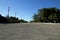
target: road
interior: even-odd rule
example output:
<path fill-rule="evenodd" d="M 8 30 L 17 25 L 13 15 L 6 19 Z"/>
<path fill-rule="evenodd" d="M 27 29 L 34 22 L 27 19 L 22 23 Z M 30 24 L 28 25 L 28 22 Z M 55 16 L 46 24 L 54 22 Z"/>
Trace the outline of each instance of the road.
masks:
<path fill-rule="evenodd" d="M 17 23 L 15 24 L 0 24 L 0 40 L 60 40 L 60 24 L 50 24 L 36 23 Z"/>

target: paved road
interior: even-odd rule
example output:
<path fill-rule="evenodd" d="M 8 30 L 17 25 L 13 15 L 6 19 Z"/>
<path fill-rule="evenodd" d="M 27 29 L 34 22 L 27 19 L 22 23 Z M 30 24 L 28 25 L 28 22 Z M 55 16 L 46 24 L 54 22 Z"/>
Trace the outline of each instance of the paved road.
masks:
<path fill-rule="evenodd" d="M 0 40 L 60 40 L 60 24 L 47 24 L 35 23 L 37 24 L 33 23 L 18 23 L 16 24 L 0 24 Z"/>

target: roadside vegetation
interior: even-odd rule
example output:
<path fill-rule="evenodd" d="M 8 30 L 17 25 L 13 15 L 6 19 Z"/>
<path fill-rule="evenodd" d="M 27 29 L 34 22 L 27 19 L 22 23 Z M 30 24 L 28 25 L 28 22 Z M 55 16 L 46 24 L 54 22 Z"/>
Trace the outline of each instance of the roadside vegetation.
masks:
<path fill-rule="evenodd" d="M 60 23 L 60 9 L 54 7 L 52 8 L 46 8 L 38 9 L 38 12 L 33 15 L 33 20 L 29 22 L 36 22 L 49 23 Z"/>
<path fill-rule="evenodd" d="M 0 16 L 0 23 L 26 23 L 28 22 L 22 19 L 19 19 L 15 17 L 10 16 L 12 17 L 5 16 L 7 17 L 5 17 L 1 15 Z"/>

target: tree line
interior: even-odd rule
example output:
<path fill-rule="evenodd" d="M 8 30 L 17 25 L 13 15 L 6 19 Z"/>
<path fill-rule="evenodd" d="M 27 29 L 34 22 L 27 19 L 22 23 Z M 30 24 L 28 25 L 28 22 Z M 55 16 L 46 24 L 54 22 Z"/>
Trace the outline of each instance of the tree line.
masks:
<path fill-rule="evenodd" d="M 7 17 L 5 17 L 1 15 L 0 16 L 0 23 L 26 23 L 28 22 L 22 19 L 19 19 L 15 17 L 10 16 L 12 17 L 5 16 Z"/>
<path fill-rule="evenodd" d="M 50 8 L 46 8 L 38 9 L 38 12 L 34 14 L 32 18 L 33 18 L 33 20 L 29 22 L 35 22 L 36 24 L 36 22 L 49 23 L 60 23 L 60 9 L 56 8 L 57 7 L 54 7 Z M 0 16 L 0 23 L 26 23 L 28 22 L 22 19 L 19 19 L 15 17 L 12 16 L 10 17 L 7 16 L 5 17 L 1 15 Z"/>
<path fill-rule="evenodd" d="M 60 9 L 53 7 L 51 8 L 46 8 L 38 9 L 38 12 L 33 15 L 33 20 L 29 22 L 39 22 L 52 23 L 60 23 Z"/>

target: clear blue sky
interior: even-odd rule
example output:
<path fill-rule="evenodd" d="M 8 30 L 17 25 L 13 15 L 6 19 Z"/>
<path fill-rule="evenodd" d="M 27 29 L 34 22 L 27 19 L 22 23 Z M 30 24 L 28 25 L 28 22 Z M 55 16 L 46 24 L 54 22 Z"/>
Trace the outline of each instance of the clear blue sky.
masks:
<path fill-rule="evenodd" d="M 60 8 L 60 0 L 0 0 L 0 14 L 3 14 L 1 15 L 6 16 L 8 12 L 7 11 L 9 5 L 10 7 L 10 16 L 14 16 L 16 11 L 17 13 L 17 15 L 16 15 L 19 19 L 22 18 L 22 19 L 30 21 L 32 18 L 30 17 L 32 17 L 34 13 L 36 13 L 38 9 L 49 7 L 55 7 Z"/>

